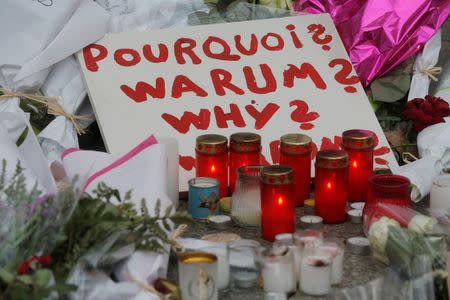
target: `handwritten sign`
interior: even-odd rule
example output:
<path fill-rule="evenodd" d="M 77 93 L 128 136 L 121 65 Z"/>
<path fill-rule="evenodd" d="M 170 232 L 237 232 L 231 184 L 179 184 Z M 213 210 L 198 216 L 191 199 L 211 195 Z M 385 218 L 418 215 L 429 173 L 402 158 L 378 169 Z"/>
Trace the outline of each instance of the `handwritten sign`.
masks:
<path fill-rule="evenodd" d="M 228 136 L 235 132 L 249 131 L 259 133 L 263 139 L 264 163 L 278 163 L 278 139 L 282 134 L 296 132 L 308 134 L 313 138 L 315 145 L 314 150 L 340 147 L 340 135 L 345 130 L 355 128 L 370 129 L 377 134 L 379 141 L 375 153 L 375 161 L 378 165 L 397 164 L 350 62 L 329 15 L 324 14 L 245 22 L 200 26 L 144 32 L 134 32 L 109 34 L 99 41 L 86 47 L 78 56 L 87 84 L 91 100 L 108 150 L 115 155 L 122 154 L 151 134 L 172 136 L 178 139 L 180 147 L 180 190 L 187 190 L 187 180 L 195 176 L 194 146 L 196 136 L 207 133 L 216 133 Z"/>

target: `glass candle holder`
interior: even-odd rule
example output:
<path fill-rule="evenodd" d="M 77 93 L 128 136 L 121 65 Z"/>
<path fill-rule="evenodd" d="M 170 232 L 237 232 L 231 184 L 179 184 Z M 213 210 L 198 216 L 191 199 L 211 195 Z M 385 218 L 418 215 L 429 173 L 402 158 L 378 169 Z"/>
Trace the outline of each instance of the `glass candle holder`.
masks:
<path fill-rule="evenodd" d="M 342 243 L 332 242 L 327 241 L 320 245 L 318 248 L 327 252 L 328 252 L 332 259 L 331 282 L 332 285 L 340 284 L 342 282 L 343 276 L 344 253 L 344 248 Z"/>
<path fill-rule="evenodd" d="M 294 171 L 294 188 L 295 202 L 296 206 L 303 206 L 305 200 L 309 198 L 310 193 L 311 175 L 311 161 L 312 141 L 310 137 L 302 134 L 288 134 L 282 136 L 280 139 L 280 165 L 290 166 Z"/>
<path fill-rule="evenodd" d="M 178 271 L 179 283 L 182 299 L 190 300 L 205 299 L 216 300 L 218 299 L 217 278 L 217 258 L 214 254 L 199 252 L 189 252 L 178 255 Z"/>
<path fill-rule="evenodd" d="M 199 248 L 201 251 L 213 254 L 217 257 L 217 267 L 218 271 L 217 284 L 218 289 L 221 294 L 225 293 L 228 290 L 230 281 L 230 275 L 229 252 L 229 246 L 226 244 L 219 244 L 215 245 L 207 246 Z"/>
<path fill-rule="evenodd" d="M 227 196 L 228 184 L 228 147 L 227 145 L 228 141 L 226 137 L 214 134 L 208 134 L 197 137 L 196 142 L 196 177 L 208 177 L 217 179 L 219 182 L 219 194 L 220 198 Z"/>
<path fill-rule="evenodd" d="M 259 165 L 250 165 L 246 166 L 238 167 L 238 177 L 235 191 L 232 196 L 231 207 L 231 215 L 234 221 L 239 225 L 246 227 L 246 226 L 253 227 L 259 227 L 261 223 L 261 208 L 260 185 L 260 176 L 263 166 Z"/>
<path fill-rule="evenodd" d="M 373 175 L 373 162 L 374 140 L 375 135 L 372 131 L 355 129 L 343 132 L 342 137 L 342 147 L 348 152 L 349 160 L 349 186 L 351 187 L 349 191 L 349 202 L 365 202 L 367 198 L 368 182 L 369 178 Z"/>
<path fill-rule="evenodd" d="M 331 281 L 332 259 L 328 252 L 317 248 L 310 248 L 303 256 L 300 271 L 300 288 L 305 294 L 316 296 L 322 296 L 328 294 L 331 289 Z"/>
<path fill-rule="evenodd" d="M 343 223 L 346 219 L 346 208 L 348 200 L 349 191 L 348 174 L 348 155 L 346 151 L 338 150 L 324 150 L 317 153 L 315 165 L 315 213 L 323 218 L 324 223 Z"/>
<path fill-rule="evenodd" d="M 368 194 L 367 200 L 363 210 L 363 222 L 367 224 L 367 221 L 375 210 L 377 204 L 386 204 L 404 207 L 408 207 L 411 206 L 410 188 L 410 180 L 406 177 L 398 175 L 384 174 L 379 175 L 374 175 L 369 179 Z"/>
<path fill-rule="evenodd" d="M 261 136 L 254 133 L 250 133 L 244 132 L 242 133 L 235 133 L 230 136 L 230 166 L 229 170 L 230 186 L 230 195 L 234 192 L 236 181 L 238 169 L 239 167 L 247 165 L 259 165 L 261 160 Z"/>
<path fill-rule="evenodd" d="M 291 233 L 295 231 L 295 208 L 294 197 L 293 174 L 293 169 L 286 166 L 273 165 L 264 167 L 261 172 L 261 227 L 262 237 L 267 240 L 272 241 L 274 240 L 276 235 L 280 233 Z"/>
<path fill-rule="evenodd" d="M 257 287 L 257 281 L 261 274 L 261 262 L 262 248 L 258 243 L 250 241 L 238 241 L 231 244 L 230 245 L 231 289 L 235 292 L 241 292 L 245 290 L 253 289 Z"/>
<path fill-rule="evenodd" d="M 274 247 L 272 250 L 268 250 L 263 253 L 263 257 L 262 272 L 264 291 L 269 292 L 280 292 L 287 293 L 294 292 L 296 289 L 294 254 L 292 249 L 283 245 L 279 245 L 278 247 Z"/>
<path fill-rule="evenodd" d="M 188 202 L 188 211 L 191 216 L 196 219 L 207 219 L 211 215 L 215 215 L 219 213 L 219 185 L 218 180 L 212 178 L 200 177 L 189 180 L 188 185 L 189 185 Z"/>
<path fill-rule="evenodd" d="M 450 174 L 446 174 L 444 175 L 439 175 L 434 178 L 432 183 L 430 195 L 430 208 L 432 211 L 436 210 L 447 211 L 450 207 Z"/>

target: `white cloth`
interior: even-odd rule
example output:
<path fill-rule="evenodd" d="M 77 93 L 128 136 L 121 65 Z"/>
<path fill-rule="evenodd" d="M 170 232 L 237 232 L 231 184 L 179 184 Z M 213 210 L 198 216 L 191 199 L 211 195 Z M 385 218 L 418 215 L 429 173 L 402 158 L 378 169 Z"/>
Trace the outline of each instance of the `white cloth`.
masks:
<path fill-rule="evenodd" d="M 441 31 L 439 30 L 425 45 L 421 53 L 416 56 L 415 62 L 413 68 L 414 74 L 412 79 L 408 96 L 408 101 L 409 101 L 415 98 L 423 98 L 429 94 L 429 87 L 431 78 L 427 75 L 424 71 L 429 69 L 433 67 L 437 64 L 439 56 L 441 45 Z"/>
<path fill-rule="evenodd" d="M 433 177 L 441 173 L 444 168 L 450 166 L 450 123 L 446 122 L 433 125 L 426 128 L 420 132 L 417 139 L 417 143 L 419 151 L 420 159 L 411 163 L 399 167 L 392 170 L 395 174 L 402 175 L 408 177 L 413 185 L 411 196 L 412 200 L 417 202 L 424 198 L 430 191 Z"/>
<path fill-rule="evenodd" d="M 4 159 L 7 163 L 6 168 L 6 178 L 10 178 L 14 173 L 18 162 L 20 162 L 25 178 L 25 184 L 30 191 L 37 182 L 37 188 L 44 194 L 49 193 L 53 194 L 57 192 L 56 185 L 41 149 L 31 127 L 27 123 L 22 114 L 11 112 L 0 112 L 0 162 Z M 28 128 L 28 133 L 22 143 L 18 147 L 16 143 L 27 126 Z"/>
<path fill-rule="evenodd" d="M 139 210 L 141 203 L 141 199 L 145 198 L 150 215 L 154 215 L 153 209 L 158 199 L 161 201 L 161 212 L 164 213 L 166 208 L 172 204 L 172 202 L 167 195 L 167 170 L 165 146 L 157 143 L 155 138 L 151 136 L 122 157 L 118 158 L 104 152 L 92 151 L 86 151 L 75 149 L 70 149 L 64 154 L 62 161 L 67 175 L 70 181 L 77 175 L 83 177 L 88 177 L 85 188 L 86 193 L 92 193 L 97 187 L 100 182 L 104 182 L 110 187 L 117 189 L 122 197 L 129 191 L 132 191 L 131 200 Z M 117 200 L 112 199 L 112 204 L 119 204 Z"/>

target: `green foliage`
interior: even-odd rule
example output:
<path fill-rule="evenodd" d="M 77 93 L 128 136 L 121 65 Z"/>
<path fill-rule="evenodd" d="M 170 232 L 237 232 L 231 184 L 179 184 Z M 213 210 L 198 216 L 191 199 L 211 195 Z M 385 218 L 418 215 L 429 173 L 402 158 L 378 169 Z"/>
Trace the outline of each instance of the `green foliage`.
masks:
<path fill-rule="evenodd" d="M 173 212 L 173 207 L 168 207 L 162 216 L 160 200 L 156 203 L 153 216 L 149 216 L 149 209 L 142 198 L 139 213 L 131 201 L 131 192 L 127 192 L 123 199 L 118 190 L 108 187 L 105 183 L 100 183 L 95 191 L 93 197 L 88 196 L 80 200 L 78 205 L 64 230 L 65 240 L 61 241 L 52 254 L 55 260 L 55 275 L 59 281 L 64 281 L 71 269 L 81 257 L 91 249 L 103 243 L 108 237 L 117 232 L 123 232 L 111 247 L 110 252 L 133 243 L 137 249 L 160 252 L 164 250 L 162 242 L 167 243 L 171 242 L 166 232 L 172 228 L 170 222 L 177 225 L 190 220 L 186 213 Z M 121 203 L 116 206 L 110 202 L 115 198 Z"/>

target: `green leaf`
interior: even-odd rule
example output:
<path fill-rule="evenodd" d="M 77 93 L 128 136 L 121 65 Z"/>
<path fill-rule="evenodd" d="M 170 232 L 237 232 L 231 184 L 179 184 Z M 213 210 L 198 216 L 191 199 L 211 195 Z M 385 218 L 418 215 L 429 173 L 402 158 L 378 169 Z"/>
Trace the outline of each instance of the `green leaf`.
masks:
<path fill-rule="evenodd" d="M 46 269 L 38 269 L 40 270 L 36 270 L 33 276 L 35 280 L 35 283 L 39 286 L 43 286 L 41 287 L 47 286 L 49 282 L 53 275 L 51 271 L 52 270 Z"/>
<path fill-rule="evenodd" d="M 395 102 L 405 97 L 410 88 L 413 60 L 408 60 L 403 63 L 395 68 L 391 71 L 385 76 L 377 79 L 372 83 L 370 87 L 375 101 L 386 102 L 390 103 Z"/>
<path fill-rule="evenodd" d="M 29 132 L 29 128 L 27 125 L 21 134 L 16 142 L 17 147 L 20 147 L 21 145 L 25 140 Z"/>
<path fill-rule="evenodd" d="M 0 269 L 0 279 L 4 282 L 10 284 L 14 279 L 15 278 L 13 274 L 4 269 Z"/>
<path fill-rule="evenodd" d="M 164 215 L 165 219 L 166 218 L 170 217 L 173 207 L 173 205 L 169 205 L 166 209 Z"/>
<path fill-rule="evenodd" d="M 22 275 L 15 278 L 17 279 L 17 280 L 25 284 L 26 285 L 32 285 L 33 281 L 32 277 L 29 275 Z"/>

